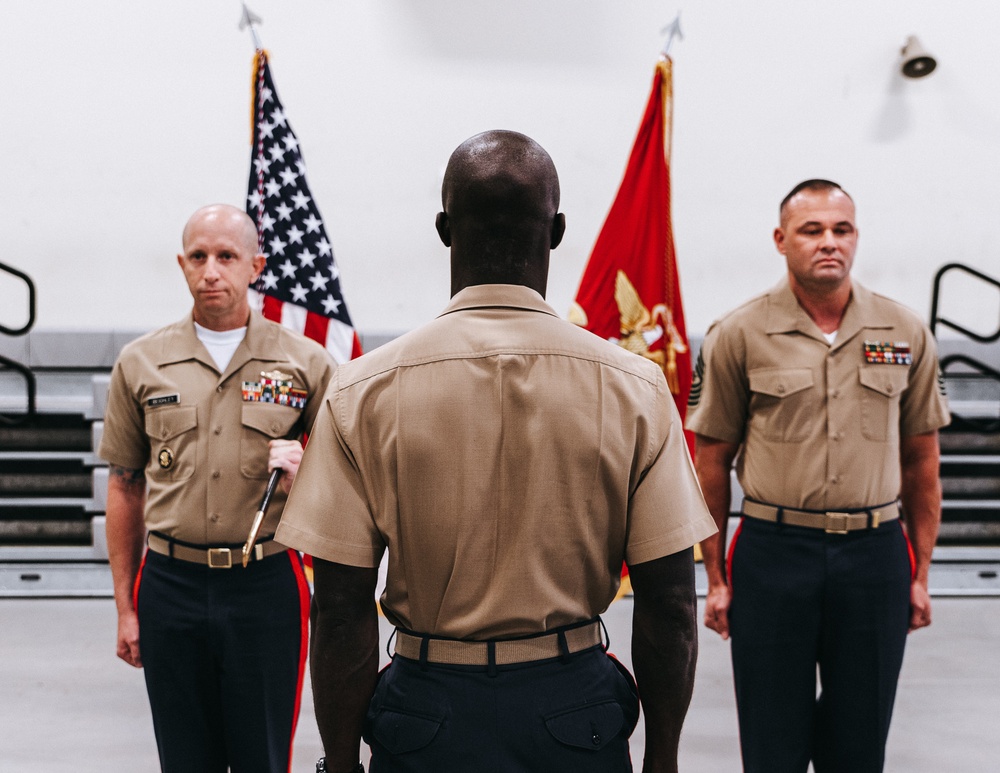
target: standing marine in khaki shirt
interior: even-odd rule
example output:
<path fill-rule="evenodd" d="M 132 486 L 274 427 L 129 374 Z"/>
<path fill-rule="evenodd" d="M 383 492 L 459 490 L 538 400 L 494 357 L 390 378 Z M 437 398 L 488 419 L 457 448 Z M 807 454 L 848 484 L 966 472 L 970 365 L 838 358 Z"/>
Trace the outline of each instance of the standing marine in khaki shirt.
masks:
<path fill-rule="evenodd" d="M 597 618 L 615 598 L 623 559 L 629 563 L 634 593 L 633 660 L 645 714 L 645 772 L 676 770 L 679 734 L 691 693 L 696 646 L 692 545 L 715 530 L 690 464 L 679 416 L 659 367 L 558 318 L 544 301 L 550 253 L 564 233 L 556 171 L 548 153 L 524 135 L 498 131 L 475 136 L 457 148 L 446 169 L 437 232 L 451 251 L 452 300 L 438 319 L 338 369 L 327 394 L 277 537 L 314 555 L 315 591 L 311 664 L 317 717 L 330 773 L 356 770 L 362 731 L 372 750 L 373 771 L 631 771 L 627 742 L 639 712 L 633 682 L 605 652 Z M 377 681 L 378 630 L 373 596 L 380 557 L 389 550 L 383 611 L 396 628 L 394 661 Z"/>
<path fill-rule="evenodd" d="M 696 469 L 720 534 L 702 543 L 709 585 L 704 623 L 731 642 L 744 769 L 769 773 L 805 773 L 811 759 L 817 771 L 880 771 L 907 631 L 930 624 L 928 570 L 940 520 L 938 429 L 950 420 L 939 386 L 936 347 L 930 332 L 911 311 L 852 282 L 850 274 L 858 238 L 853 200 L 835 183 L 813 179 L 797 186 L 782 203 L 774 240 L 787 262 L 788 279 L 725 316 L 708 331 L 698 361 L 687 424 L 697 435 Z M 724 551 L 730 506 L 730 471 L 734 460 L 745 498 L 741 524 L 731 543 L 728 566 Z M 816 697 L 817 663 L 823 692 Z"/>
<path fill-rule="evenodd" d="M 144 670 L 162 770 L 171 772 L 210 771 L 241 773 L 287 770 L 297 715 L 306 643 L 304 630 L 309 598 L 300 555 L 271 539 L 303 452 L 299 437 L 311 427 L 334 366 L 323 347 L 259 316 L 248 308 L 247 290 L 264 266 L 253 221 L 236 207 L 216 205 L 199 209 L 186 224 L 179 262 L 194 301 L 191 316 L 127 344 L 112 372 L 100 453 L 110 466 L 107 512 L 108 547 L 118 614 L 118 657 Z M 241 550 L 270 474 L 276 467 L 284 471 L 249 565 L 241 566 Z M 269 397 L 259 385 L 270 378 Z"/>

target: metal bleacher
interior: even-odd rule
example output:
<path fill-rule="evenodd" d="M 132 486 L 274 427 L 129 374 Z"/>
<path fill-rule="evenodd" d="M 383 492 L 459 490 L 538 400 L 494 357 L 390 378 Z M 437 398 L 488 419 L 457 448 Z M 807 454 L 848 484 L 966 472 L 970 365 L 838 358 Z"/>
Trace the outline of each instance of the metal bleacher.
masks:
<path fill-rule="evenodd" d="M 0 269 L 25 282 L 29 295 L 27 324 L 14 330 L 0 325 L 0 597 L 106 597 L 112 594 L 104 525 L 108 469 L 96 455 L 100 440 L 110 370 L 123 345 L 144 331 L 30 331 L 34 320 L 34 286 L 26 276 L 0 263 Z M 940 341 L 942 368 L 953 414 L 953 425 L 941 433 L 943 502 L 943 522 L 931 577 L 932 591 L 939 595 L 1000 595 L 1000 320 L 995 334 L 973 333 L 938 313 L 941 278 L 951 272 L 971 273 L 980 281 L 997 288 L 1000 309 L 1000 282 L 965 267 L 952 263 L 941 270 L 935 281 L 931 325 L 936 334 L 943 327 L 964 336 Z M 394 336 L 362 336 L 363 349 L 371 350 Z M 733 513 L 738 511 L 741 493 L 734 480 Z"/>

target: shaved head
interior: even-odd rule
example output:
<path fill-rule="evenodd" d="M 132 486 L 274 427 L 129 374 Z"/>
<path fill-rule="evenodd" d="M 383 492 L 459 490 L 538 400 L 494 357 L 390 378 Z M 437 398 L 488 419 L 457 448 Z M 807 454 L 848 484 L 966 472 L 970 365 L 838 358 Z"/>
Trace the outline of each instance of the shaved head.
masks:
<path fill-rule="evenodd" d="M 231 205 L 225 204 L 215 204 L 202 207 L 195 211 L 187 221 L 182 234 L 182 245 L 186 251 L 192 234 L 198 226 L 207 226 L 213 230 L 226 230 L 238 237 L 241 245 L 251 256 L 258 253 L 258 237 L 255 223 L 246 212 Z"/>
<path fill-rule="evenodd" d="M 558 176 L 550 155 L 537 143 L 525 135 L 510 131 L 494 130 L 479 134 L 465 141 L 453 152 L 446 170 L 442 190 L 442 206 L 452 219 L 470 212 L 477 216 L 501 217 L 510 213 L 512 207 L 517 208 L 517 214 L 550 218 L 557 212 L 560 194 Z"/>
<path fill-rule="evenodd" d="M 215 331 L 233 330 L 246 325 L 250 312 L 247 290 L 256 280 L 265 267 L 266 259 L 259 251 L 256 228 L 251 218 L 242 210 L 226 204 L 215 204 L 198 209 L 187 221 L 182 234 L 183 252 L 176 257 L 184 274 L 194 301 L 193 316 L 196 323 Z"/>
<path fill-rule="evenodd" d="M 442 241 L 452 249 L 453 293 L 465 286 L 491 283 L 528 285 L 544 294 L 549 251 L 559 244 L 565 227 L 564 217 L 558 213 L 560 190 L 556 168 L 549 154 L 531 138 L 513 131 L 493 130 L 470 137 L 454 151 L 447 166 L 442 187 L 443 212 L 439 214 L 437 225 Z"/>

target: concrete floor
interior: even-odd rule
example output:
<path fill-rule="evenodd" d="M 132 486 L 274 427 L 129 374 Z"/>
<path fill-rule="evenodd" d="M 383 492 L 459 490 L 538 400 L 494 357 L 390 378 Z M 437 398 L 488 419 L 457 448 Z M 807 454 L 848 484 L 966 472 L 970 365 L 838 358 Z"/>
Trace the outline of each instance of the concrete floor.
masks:
<path fill-rule="evenodd" d="M 142 675 L 114 657 L 115 615 L 111 600 L 48 600 L 0 599 L 0 773 L 98 773 L 157 770 L 156 753 Z M 913 635 L 908 646 L 890 738 L 886 770 L 913 773 L 986 773 L 1000 767 L 1000 599 L 936 598 L 934 626 Z M 703 631 L 695 694 L 682 739 L 681 769 L 687 773 L 721 773 L 740 770 L 735 711 L 729 669 L 728 646 L 710 631 Z M 306 773 L 322 751 L 312 713 L 311 692 L 306 693 L 295 746 L 294 769 Z M 632 601 L 625 599 L 613 605 L 606 617 L 614 651 L 628 662 Z M 643 736 L 641 723 L 632 740 L 637 771 L 641 766 Z"/>

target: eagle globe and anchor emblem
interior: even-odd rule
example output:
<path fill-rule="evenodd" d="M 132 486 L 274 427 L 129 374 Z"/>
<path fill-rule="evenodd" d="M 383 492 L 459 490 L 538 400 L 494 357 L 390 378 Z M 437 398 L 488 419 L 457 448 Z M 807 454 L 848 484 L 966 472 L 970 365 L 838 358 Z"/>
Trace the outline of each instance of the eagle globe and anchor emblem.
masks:
<path fill-rule="evenodd" d="M 619 309 L 620 327 L 620 338 L 611 337 L 607 340 L 658 364 L 663 371 L 672 394 L 680 394 L 680 389 L 676 361 L 677 354 L 687 353 L 688 348 L 674 322 L 671 309 L 665 304 L 655 304 L 651 310 L 646 308 L 624 271 L 618 270 L 615 283 L 615 300 Z M 586 313 L 578 303 L 573 302 L 568 317 L 569 321 L 585 328 L 589 322 Z M 661 349 L 651 350 L 662 338 L 664 343 Z"/>

